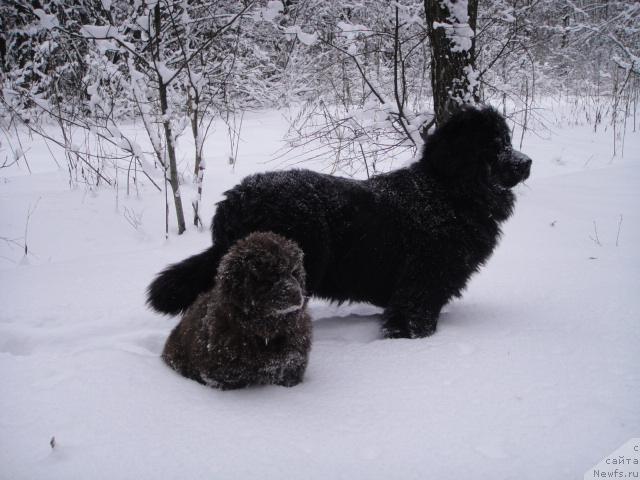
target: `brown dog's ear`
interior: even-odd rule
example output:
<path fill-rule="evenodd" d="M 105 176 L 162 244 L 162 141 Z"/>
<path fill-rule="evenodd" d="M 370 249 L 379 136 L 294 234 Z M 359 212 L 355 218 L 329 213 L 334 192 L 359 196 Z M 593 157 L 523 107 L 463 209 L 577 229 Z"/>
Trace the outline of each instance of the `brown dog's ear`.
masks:
<path fill-rule="evenodd" d="M 246 282 L 247 272 L 244 267 L 242 259 L 233 248 L 223 257 L 218 267 L 216 279 L 216 286 L 224 297 L 228 299 L 235 299 L 239 297 L 244 297 L 245 286 Z"/>

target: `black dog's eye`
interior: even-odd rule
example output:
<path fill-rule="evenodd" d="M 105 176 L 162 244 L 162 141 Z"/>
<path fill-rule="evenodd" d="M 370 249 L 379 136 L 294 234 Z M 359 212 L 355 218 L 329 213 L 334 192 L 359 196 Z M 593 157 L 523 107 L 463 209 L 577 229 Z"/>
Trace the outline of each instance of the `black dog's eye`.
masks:
<path fill-rule="evenodd" d="M 497 138 L 497 146 L 498 150 L 503 151 L 501 152 L 509 153 L 512 149 L 511 139 L 509 133 L 507 132 Z"/>

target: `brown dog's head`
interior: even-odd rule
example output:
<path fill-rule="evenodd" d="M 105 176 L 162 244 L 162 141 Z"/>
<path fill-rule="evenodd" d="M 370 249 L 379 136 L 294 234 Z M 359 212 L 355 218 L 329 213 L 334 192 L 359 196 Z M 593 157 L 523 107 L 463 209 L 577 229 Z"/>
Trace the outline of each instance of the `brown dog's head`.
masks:
<path fill-rule="evenodd" d="M 305 274 L 303 266 L 303 252 L 296 243 L 272 232 L 255 232 L 234 244 L 223 258 L 218 268 L 216 280 L 216 287 L 220 293 L 220 300 L 233 307 L 235 314 L 233 321 L 238 323 L 241 329 L 268 340 L 285 332 L 292 315 L 299 315 L 306 303 L 305 282 Z"/>

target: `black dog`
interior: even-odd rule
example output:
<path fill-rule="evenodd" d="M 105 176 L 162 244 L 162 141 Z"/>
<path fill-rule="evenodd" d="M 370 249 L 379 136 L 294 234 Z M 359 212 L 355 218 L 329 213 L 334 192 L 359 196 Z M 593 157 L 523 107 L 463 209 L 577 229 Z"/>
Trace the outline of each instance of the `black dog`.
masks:
<path fill-rule="evenodd" d="M 167 364 L 184 376 L 213 387 L 224 389 L 240 388 L 256 384 L 296 385 L 302 380 L 307 364 L 311 341 L 311 322 L 305 308 L 305 274 L 303 268 L 303 251 L 293 242 L 273 233 L 256 232 L 234 244 L 220 262 L 213 289 L 199 296 L 170 335 L 164 347 L 163 358 Z"/>
<path fill-rule="evenodd" d="M 387 337 L 425 337 L 435 331 L 440 310 L 453 297 L 460 295 L 470 277 L 491 256 L 501 232 L 499 226 L 513 211 L 515 197 L 510 189 L 529 176 L 531 159 L 512 149 L 509 129 L 501 115 L 493 109 L 462 108 L 426 139 L 421 160 L 408 167 L 360 181 L 335 177 L 304 170 L 281 171 L 249 176 L 226 194 L 226 199 L 220 202 L 212 222 L 213 245 L 208 250 L 167 268 L 150 284 L 148 301 L 155 310 L 175 314 L 187 308 L 201 292 L 210 288 L 219 261 L 233 242 L 253 231 L 273 231 L 296 241 L 304 251 L 309 294 L 338 301 L 365 301 L 384 308 L 384 332 Z"/>

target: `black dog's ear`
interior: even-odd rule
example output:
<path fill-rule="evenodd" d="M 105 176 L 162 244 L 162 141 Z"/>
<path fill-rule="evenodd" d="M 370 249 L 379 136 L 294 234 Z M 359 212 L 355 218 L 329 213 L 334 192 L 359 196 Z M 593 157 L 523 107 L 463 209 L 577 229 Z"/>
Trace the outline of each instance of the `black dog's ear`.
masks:
<path fill-rule="evenodd" d="M 455 112 L 426 139 L 421 164 L 433 175 L 444 179 L 455 180 L 469 180 L 476 179 L 488 171 L 490 163 L 494 161 L 504 141 L 503 137 L 508 136 L 508 130 L 502 116 L 495 110 L 489 107 L 479 108 L 464 106 Z"/>
<path fill-rule="evenodd" d="M 444 109 L 441 114 L 443 124 L 449 121 L 452 116 L 461 109 L 466 107 L 460 105 L 455 101 L 449 97 L 445 103 Z"/>

